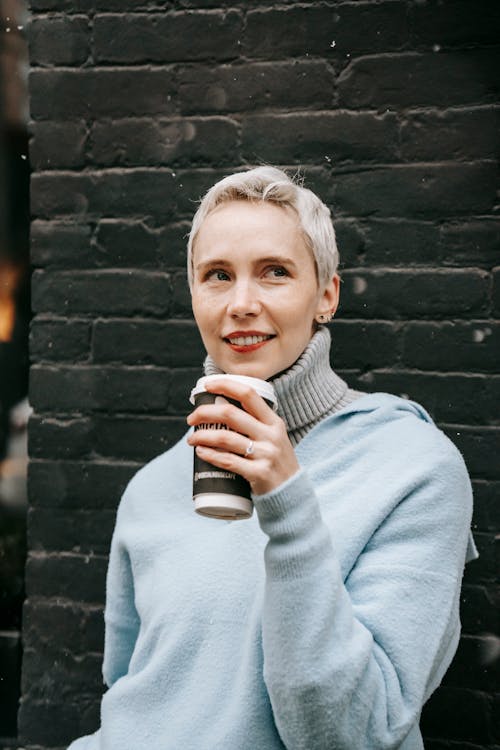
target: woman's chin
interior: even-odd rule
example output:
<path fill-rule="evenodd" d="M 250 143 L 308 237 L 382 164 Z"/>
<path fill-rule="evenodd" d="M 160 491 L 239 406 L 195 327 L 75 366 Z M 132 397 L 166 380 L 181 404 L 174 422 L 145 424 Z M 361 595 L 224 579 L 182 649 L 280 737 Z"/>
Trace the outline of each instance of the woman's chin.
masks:
<path fill-rule="evenodd" d="M 228 374 L 239 375 L 257 378 L 263 380 L 267 380 L 273 376 L 278 371 L 268 364 L 267 366 L 263 363 L 243 363 L 225 362 L 223 363 L 217 363 L 218 367 L 224 372 Z"/>
<path fill-rule="evenodd" d="M 229 374 L 239 375 L 256 378 L 263 380 L 269 379 L 272 375 L 266 369 L 255 367 L 236 367 L 225 371 Z"/>

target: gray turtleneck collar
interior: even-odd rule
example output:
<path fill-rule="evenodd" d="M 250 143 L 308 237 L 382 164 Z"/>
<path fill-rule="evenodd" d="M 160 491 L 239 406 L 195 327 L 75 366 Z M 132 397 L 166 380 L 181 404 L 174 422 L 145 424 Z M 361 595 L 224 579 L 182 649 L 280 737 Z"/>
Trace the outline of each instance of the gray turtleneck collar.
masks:
<path fill-rule="evenodd" d="M 292 445 L 297 445 L 310 429 L 325 417 L 338 411 L 364 394 L 350 389 L 347 385 L 330 367 L 329 356 L 331 340 L 329 330 L 322 325 L 313 336 L 299 359 L 287 370 L 270 380 L 274 386 L 278 400 L 278 414 L 284 419 Z M 222 372 L 208 355 L 204 363 L 205 375 L 219 374 Z"/>

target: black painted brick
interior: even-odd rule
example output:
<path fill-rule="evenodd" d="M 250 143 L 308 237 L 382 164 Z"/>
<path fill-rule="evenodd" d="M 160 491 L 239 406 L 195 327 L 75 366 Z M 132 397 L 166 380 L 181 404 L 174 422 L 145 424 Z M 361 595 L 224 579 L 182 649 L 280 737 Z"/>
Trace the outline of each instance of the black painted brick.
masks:
<path fill-rule="evenodd" d="M 343 3 L 330 7 L 315 3 L 282 9 L 266 8 L 248 13 L 242 52 L 248 57 L 269 58 L 316 56 L 333 59 L 368 52 L 384 51 L 401 48 L 407 40 L 408 32 L 405 6 L 401 3 L 384 2 L 380 3 Z"/>
<path fill-rule="evenodd" d="M 30 163 L 32 168 L 38 170 L 64 168 L 76 168 L 83 167 L 85 163 L 85 150 L 87 135 L 87 128 L 85 123 L 81 121 L 67 122 L 53 122 L 44 121 L 32 123 L 32 138 L 30 142 Z"/>
<path fill-rule="evenodd" d="M 173 266 L 184 269 L 186 268 L 186 262 L 187 254 L 186 250 L 187 238 L 190 228 L 190 222 L 180 222 L 173 224 L 167 225 L 163 227 L 159 237 L 159 263 L 168 266 Z M 196 204 L 193 200 L 193 207 L 196 208 Z"/>
<path fill-rule="evenodd" d="M 304 57 L 308 55 L 326 57 L 330 51 L 330 45 L 334 37 L 333 33 L 335 12 L 333 8 L 320 7 L 292 7 L 279 10 L 271 7 L 249 12 L 247 16 L 242 52 L 248 57 L 263 58 Z"/>
<path fill-rule="evenodd" d="M 494 162 L 477 163 L 456 163 L 397 165 L 347 173 L 338 173 L 331 178 L 336 207 L 347 214 L 357 216 L 401 217 L 410 216 L 417 218 L 454 217 L 466 214 L 492 211 L 496 201 L 497 169 Z"/>
<path fill-rule="evenodd" d="M 185 271 L 175 274 L 173 281 L 172 316 L 177 317 L 192 318 L 192 311 L 191 298 L 187 279 L 187 275 Z"/>
<path fill-rule="evenodd" d="M 169 402 L 168 413 L 174 415 L 184 416 L 194 408 L 188 401 L 192 387 L 194 386 L 198 378 L 204 374 L 199 365 L 195 368 L 187 369 L 178 369 L 173 374 L 172 385 Z"/>
<path fill-rule="evenodd" d="M 240 48 L 239 39 L 242 31 L 243 23 L 241 14 L 234 11 L 223 13 L 219 11 L 209 12 L 182 12 L 150 13 L 95 15 L 94 20 L 94 55 L 96 63 L 156 63 L 207 60 L 227 60 L 237 56 Z"/>
<path fill-rule="evenodd" d="M 89 510 L 62 509 L 49 507 L 50 508 L 31 508 L 28 514 L 28 538 L 31 551 L 61 551 L 102 554 L 108 553 L 115 522 L 116 509 L 102 510 L 97 511 L 93 508 Z"/>
<path fill-rule="evenodd" d="M 492 700 L 493 727 L 493 733 L 494 739 L 496 743 L 500 743 L 500 695 L 497 691 Z M 495 744 L 492 750 L 500 750 L 500 744 Z"/>
<path fill-rule="evenodd" d="M 192 321 L 169 321 L 165 322 L 146 320 L 100 320 L 94 324 L 92 352 L 94 362 L 121 362 L 127 364 L 150 364 L 171 367 L 200 366 L 205 353 L 197 327 Z"/>
<path fill-rule="evenodd" d="M 30 421 L 30 426 L 28 444 L 29 455 L 34 458 L 43 457 L 54 459 L 77 459 L 89 457 L 93 450 L 92 446 L 94 426 L 92 421 L 87 417 L 62 419 L 43 417 L 34 414 Z"/>
<path fill-rule="evenodd" d="M 356 266 L 363 262 L 365 255 L 367 242 L 366 233 L 360 223 L 361 222 L 350 219 L 337 218 L 333 216 L 337 246 L 340 255 L 339 272 L 340 274 L 345 267 Z"/>
<path fill-rule="evenodd" d="M 486 742 L 489 738 L 490 708 L 487 695 L 463 688 L 443 687 L 434 694 L 434 695 L 423 711 L 421 727 L 425 735 L 433 737 L 445 736 L 451 739 L 482 741 Z"/>
<path fill-rule="evenodd" d="M 50 66 L 57 65 L 82 65 L 87 59 L 90 52 L 90 42 L 89 19 L 84 16 L 53 15 L 48 17 L 34 17 L 29 26 L 29 38 L 30 60 L 32 65 L 46 65 Z"/>
<path fill-rule="evenodd" d="M 140 467 L 140 464 L 120 462 L 121 463 L 50 460 L 43 460 L 31 459 L 29 467 L 29 498 L 31 508 L 60 508 L 73 510 L 116 510 L 120 497 L 131 478 Z"/>
<path fill-rule="evenodd" d="M 169 115 L 176 111 L 175 98 L 177 86 L 173 71 L 169 68 L 147 69 L 113 69 L 49 70 L 33 70 L 30 75 L 30 105 L 31 115 L 34 120 L 48 120 L 107 117 L 121 117 Z M 52 96 L 54 91 L 58 92 L 56 97 Z"/>
<path fill-rule="evenodd" d="M 349 265 L 361 265 L 371 266 L 375 265 L 396 267 L 401 266 L 407 267 L 410 262 L 413 266 L 437 264 L 439 256 L 439 227 L 428 221 L 409 221 L 405 219 L 365 219 L 359 220 L 342 220 L 334 221 L 338 237 L 341 261 L 347 261 Z M 343 237 L 346 223 L 352 229 L 347 238 L 348 245 L 345 250 Z M 347 249 L 347 260 L 344 254 Z"/>
<path fill-rule="evenodd" d="M 226 163 L 233 164 L 237 161 L 237 149 L 239 138 L 237 125 L 227 118 L 214 117 L 205 119 L 198 118 L 170 119 L 147 119 L 139 118 L 114 121 L 112 125 L 107 121 L 101 121 L 94 124 L 90 132 L 88 156 L 89 163 L 102 166 L 185 165 Z"/>
<path fill-rule="evenodd" d="M 402 362 L 408 366 L 426 370 L 453 371 L 467 370 L 469 372 L 498 372 L 500 367 L 500 324 L 488 320 L 478 321 L 429 323 L 416 322 L 407 326 L 404 333 Z"/>
<path fill-rule="evenodd" d="M 288 167 L 286 171 L 291 175 L 296 175 L 303 181 L 306 186 L 322 198 L 323 202 L 331 208 L 332 201 L 334 194 L 333 185 L 335 178 L 332 174 L 331 166 L 326 163 L 326 160 L 321 160 L 321 164 L 304 162 L 301 166 L 296 164 Z"/>
<path fill-rule="evenodd" d="M 370 321 L 350 321 L 339 318 L 331 325 L 332 345 L 331 352 L 332 366 L 336 369 L 346 369 L 384 367 L 399 360 L 399 355 L 401 336 L 398 324 L 388 322 Z"/>
<path fill-rule="evenodd" d="M 458 650 L 453 662 L 443 681 L 444 684 L 456 687 L 465 684 L 478 690 L 494 690 L 498 685 L 498 679 L 500 672 L 497 659 L 492 658 L 491 648 L 495 646 L 487 636 L 462 636 Z"/>
<path fill-rule="evenodd" d="M 130 220 L 126 221 L 118 219 L 104 219 L 99 222 L 96 232 L 96 263 L 113 267 L 148 267 L 157 265 L 158 251 L 158 238 L 157 233 L 143 222 Z"/>
<path fill-rule="evenodd" d="M 44 747 L 64 750 L 72 740 L 84 735 L 93 733 L 99 727 L 99 712 L 100 700 L 99 696 L 86 696 L 80 693 L 73 703 L 67 700 L 59 702 L 60 698 L 44 701 L 24 698 L 20 705 L 19 718 L 20 731 L 19 738 L 26 750 L 40 750 L 42 742 Z"/>
<path fill-rule="evenodd" d="M 487 310 L 488 304 L 489 277 L 486 272 L 475 270 L 420 270 L 416 273 L 409 270 L 379 269 L 368 270 L 345 270 L 339 316 L 350 315 L 374 318 L 378 317 L 396 319 L 410 316 L 427 317 L 431 318 L 454 315 L 458 316 L 479 313 Z"/>
<path fill-rule="evenodd" d="M 473 5 L 467 0 L 456 0 L 444 2 L 440 0 L 428 0 L 424 2 L 416 2 L 409 5 L 410 22 L 412 33 L 412 41 L 417 44 L 433 45 L 438 44 L 442 47 L 459 46 L 469 47 L 477 45 L 498 44 L 498 31 L 500 24 L 500 7 L 497 3 L 490 0 L 476 0 Z"/>
<path fill-rule="evenodd" d="M 444 52 L 431 52 L 420 54 L 410 52 L 401 54 L 369 55 L 356 59 L 342 72 L 337 81 L 340 106 L 356 109 L 361 108 L 447 106 L 498 102 L 498 77 L 495 72 L 498 67 L 499 57 L 498 48 Z"/>
<path fill-rule="evenodd" d="M 92 0 L 30 0 L 29 5 L 32 12 L 41 11 L 57 10 L 59 12 L 65 11 L 63 12 L 70 14 L 81 13 L 82 11 L 89 12 L 95 9 L 95 2 Z"/>
<path fill-rule="evenodd" d="M 141 312 L 156 315 L 165 315 L 169 311 L 172 292 L 169 275 L 162 272 L 150 272 L 135 270 L 103 270 L 75 272 L 57 271 L 51 272 L 37 271 L 33 276 L 32 299 L 33 309 L 41 313 L 47 312 L 60 314 L 97 313 L 133 315 Z"/>
<path fill-rule="evenodd" d="M 500 478 L 500 462 L 492 461 L 492 457 L 500 455 L 500 427 L 491 427 L 447 426 L 446 432 L 459 448 L 465 457 L 467 465 L 472 476 L 480 478 L 488 478 L 495 479 Z"/>
<path fill-rule="evenodd" d="M 89 321 L 60 319 L 56 320 L 36 318 L 32 324 L 30 338 L 30 351 L 32 358 L 38 361 L 69 361 L 74 362 L 88 360 L 90 353 L 90 341 L 91 325 Z"/>
<path fill-rule="evenodd" d="M 84 10 L 88 12 L 103 11 L 127 11 L 150 10 L 156 8 L 170 9 L 177 4 L 175 0 L 139 0 L 30 0 L 30 8 L 35 11 L 45 11 L 54 10 L 63 11 L 69 14 L 78 13 Z M 228 4 L 238 5 L 241 0 L 207 0 L 182 0 L 182 7 L 206 8 Z M 243 0 L 244 3 L 248 2 L 253 3 L 257 0 Z M 292 0 L 283 0 L 287 3 Z"/>
<path fill-rule="evenodd" d="M 54 597 L 60 597 L 74 601 L 102 604 L 104 599 L 104 588 L 107 565 L 107 556 L 89 554 L 85 555 L 66 553 L 39 553 L 35 554 L 31 553 L 28 557 L 26 565 L 26 582 L 28 598 L 33 596 Z"/>
<path fill-rule="evenodd" d="M 48 412 L 61 413 L 86 413 L 96 411 L 113 412 L 155 412 L 164 413 L 168 410 L 171 373 L 165 369 L 136 367 L 69 366 L 35 365 L 31 368 L 30 401 L 38 413 Z"/>
<path fill-rule="evenodd" d="M 103 651 L 104 623 L 102 607 L 89 605 L 85 603 L 31 597 L 25 601 L 23 613 L 23 632 L 25 640 L 31 644 L 42 643 L 50 644 L 53 639 L 54 635 L 64 635 L 71 647 L 71 653 L 77 655 L 89 652 L 99 653 Z"/>
<path fill-rule="evenodd" d="M 401 157 L 403 161 L 466 160 L 496 158 L 498 153 L 500 122 L 500 111 L 498 106 L 478 109 L 454 110 L 412 113 L 402 127 L 401 136 Z"/>
<path fill-rule="evenodd" d="M 29 438 L 29 451 L 30 457 L 67 460 L 86 460 L 97 457 L 107 459 L 143 462 L 147 461 L 171 447 L 187 430 L 185 419 L 171 416 L 129 416 L 120 416 L 108 417 L 97 414 L 91 419 L 87 417 L 71 417 L 67 418 L 43 417 L 36 415 L 32 417 Z M 185 415 L 191 410 L 188 399 L 192 384 L 186 384 L 185 401 Z M 180 404 L 176 404 L 178 409 L 182 408 Z"/>
<path fill-rule="evenodd" d="M 148 215 L 153 214 L 164 215 L 169 209 L 173 212 L 175 204 L 175 193 L 178 189 L 171 171 L 156 171 L 153 175 L 145 170 L 117 170 L 97 173 L 46 172 L 35 174 L 32 179 L 32 210 L 35 215 L 42 218 L 72 215 L 76 214 L 79 218 L 90 215 L 96 217 L 109 216 Z"/>
<path fill-rule="evenodd" d="M 450 739 L 443 740 L 429 739 L 424 735 L 425 746 L 426 750 L 484 750 L 484 745 L 480 745 L 473 743 L 469 743 L 462 740 L 457 741 L 449 740 Z M 497 746 L 493 746 L 489 745 L 488 750 L 500 750 Z"/>
<path fill-rule="evenodd" d="M 363 391 L 382 391 L 396 394 L 406 398 L 410 398 L 425 406 L 434 419 L 445 422 L 487 425 L 496 420 L 496 408 L 500 394 L 500 376 L 493 378 L 485 375 L 426 373 L 405 370 L 389 369 L 398 363 L 388 357 L 384 369 L 369 370 L 357 378 L 350 376 L 349 384 Z"/>
<path fill-rule="evenodd" d="M 473 482 L 474 500 L 474 528 L 480 531 L 489 531 L 493 532 L 499 528 L 500 524 L 500 482 L 477 480 Z"/>
<path fill-rule="evenodd" d="M 484 266 L 490 268 L 498 263 L 500 242 L 500 221 L 492 217 L 485 217 L 481 219 L 449 224 L 441 226 L 441 256 L 443 263 L 451 265 L 467 265 Z"/>
<path fill-rule="evenodd" d="M 315 160 L 336 164 L 343 162 L 393 162 L 398 160 L 399 144 L 399 128 L 395 114 L 334 112 L 314 113 L 256 116 L 246 117 L 243 122 L 242 137 L 243 156 L 254 162 L 266 162 L 299 163 L 304 160 Z"/>
<path fill-rule="evenodd" d="M 92 229 L 90 225 L 83 223 L 63 223 L 50 221 L 34 220 L 31 225 L 31 258 L 34 266 L 43 267 L 49 266 L 71 268 L 71 267 L 84 268 L 95 264 L 95 252 L 92 248 L 91 243 Z"/>
<path fill-rule="evenodd" d="M 182 8 L 203 9 L 217 8 L 231 6 L 253 7 L 261 4 L 261 0 L 181 0 L 180 4 L 177 0 L 30 0 L 31 8 L 38 11 L 58 9 L 72 14 L 83 10 L 104 11 L 132 11 L 169 10 L 178 8 L 181 4 Z M 281 0 L 281 4 L 292 3 L 296 0 Z"/>
<path fill-rule="evenodd" d="M 80 694 L 97 692 L 97 688 L 102 681 L 101 672 L 102 654 L 89 654 L 74 656 L 65 648 L 61 648 L 59 641 L 51 639 L 44 642 L 29 643 L 25 645 L 23 664 L 23 694 L 33 700 L 44 700 L 51 699 L 56 691 L 60 699 L 72 700 Z"/>
<path fill-rule="evenodd" d="M 160 217 L 160 226 L 155 227 L 140 221 L 120 219 L 102 219 L 97 226 L 95 240 L 95 249 L 92 259 L 86 265 L 118 267 L 150 268 L 155 267 L 164 270 L 168 268 L 179 269 L 185 269 L 186 263 L 186 243 L 190 225 L 186 222 L 177 222 L 170 224 L 162 224 Z"/>
<path fill-rule="evenodd" d="M 210 186 L 213 180 L 219 179 L 231 170 L 215 173 L 209 169 L 180 171 L 164 168 L 149 170 L 145 168 L 130 169 L 115 169 L 83 173 L 61 172 L 47 172 L 35 173 L 32 178 L 32 212 L 36 218 L 51 218 L 77 215 L 79 221 L 92 219 L 120 217 L 152 217 L 162 223 L 173 217 L 176 222 L 183 217 L 192 217 L 194 201 L 198 200 Z"/>
<path fill-rule="evenodd" d="M 481 635 L 485 633 L 498 633 L 498 607 L 500 603 L 500 588 L 498 588 L 496 598 L 492 590 L 485 586 L 467 584 L 463 586 L 461 600 L 461 615 L 462 629 L 464 633 Z"/>
<path fill-rule="evenodd" d="M 179 106 L 184 114 L 251 111 L 258 107 L 272 107 L 286 110 L 307 107 L 311 109 L 317 109 L 330 106 L 333 98 L 334 84 L 334 73 L 326 63 L 313 61 L 308 62 L 245 63 L 234 65 L 223 65 L 211 68 L 197 65 L 187 66 L 178 73 L 178 98 Z"/>
<path fill-rule="evenodd" d="M 410 263 L 415 266 L 436 264 L 439 251 L 439 235 L 437 226 L 433 222 L 423 221 L 408 221 L 404 219 L 376 219 L 370 220 L 364 220 L 362 224 L 366 239 L 366 251 L 363 257 L 363 263 L 367 265 L 377 265 L 406 266 Z"/>
<path fill-rule="evenodd" d="M 491 592 L 498 583 L 498 559 L 497 548 L 498 542 L 493 534 L 481 532 L 474 530 L 474 540 L 479 554 L 478 558 L 466 566 L 464 576 L 464 582 L 472 584 L 486 584 Z"/>
<path fill-rule="evenodd" d="M 495 317 L 500 316 L 500 268 L 496 268 L 493 273 L 493 290 L 492 295 L 493 311 L 492 311 Z"/>
<path fill-rule="evenodd" d="M 96 420 L 96 427 L 93 439 L 93 448 L 101 457 L 141 462 L 145 462 L 153 458 L 171 447 L 187 432 L 187 425 L 184 418 L 176 417 L 111 417 L 99 416 Z M 186 390 L 185 415 L 191 410 L 188 400 L 191 383 Z"/>

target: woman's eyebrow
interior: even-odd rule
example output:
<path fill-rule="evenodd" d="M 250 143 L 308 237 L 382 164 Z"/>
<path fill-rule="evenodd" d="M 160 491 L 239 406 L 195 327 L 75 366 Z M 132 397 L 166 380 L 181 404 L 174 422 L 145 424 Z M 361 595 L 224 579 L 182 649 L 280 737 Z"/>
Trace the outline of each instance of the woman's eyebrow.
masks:
<path fill-rule="evenodd" d="M 197 271 L 202 270 L 209 267 L 218 266 L 228 266 L 232 264 L 226 259 L 219 258 L 216 258 L 202 261 L 195 265 L 195 270 Z"/>
<path fill-rule="evenodd" d="M 288 256 L 284 255 L 273 255 L 259 258 L 255 260 L 256 264 L 266 264 L 283 265 L 296 267 L 296 263 Z"/>
<path fill-rule="evenodd" d="M 254 262 L 254 266 L 267 264 L 280 265 L 296 268 L 297 264 L 287 255 L 269 255 L 271 256 L 257 257 Z M 195 271 L 200 272 L 207 268 L 212 268 L 216 266 L 228 267 L 232 265 L 231 261 L 226 258 L 213 258 L 205 261 L 201 261 L 195 265 Z"/>

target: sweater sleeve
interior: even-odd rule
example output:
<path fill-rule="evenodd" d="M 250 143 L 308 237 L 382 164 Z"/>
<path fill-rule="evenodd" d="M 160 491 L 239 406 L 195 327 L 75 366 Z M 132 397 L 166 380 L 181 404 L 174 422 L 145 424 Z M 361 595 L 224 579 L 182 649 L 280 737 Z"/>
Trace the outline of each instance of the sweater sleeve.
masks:
<path fill-rule="evenodd" d="M 456 650 L 459 636 L 458 602 L 470 521 L 471 497 L 468 476 L 459 453 L 452 448 L 436 459 L 435 470 L 412 484 L 377 529 L 348 574 L 344 582 L 330 530 L 324 522 L 313 486 L 304 469 L 271 493 L 254 498 L 259 521 L 269 538 L 265 552 L 266 584 L 263 619 L 264 677 L 273 709 L 276 725 L 287 750 L 320 750 L 333 747 L 351 750 L 398 748 L 419 719 L 424 702 L 439 683 Z"/>
<path fill-rule="evenodd" d="M 123 536 L 124 521 L 123 516 L 124 496 L 118 512 L 116 524 L 112 539 L 106 585 L 105 628 L 105 640 L 103 664 L 102 670 L 105 683 L 109 687 L 121 677 L 127 673 L 130 660 L 135 644 L 139 630 L 140 621 L 134 602 L 134 585 L 130 559 Z"/>

